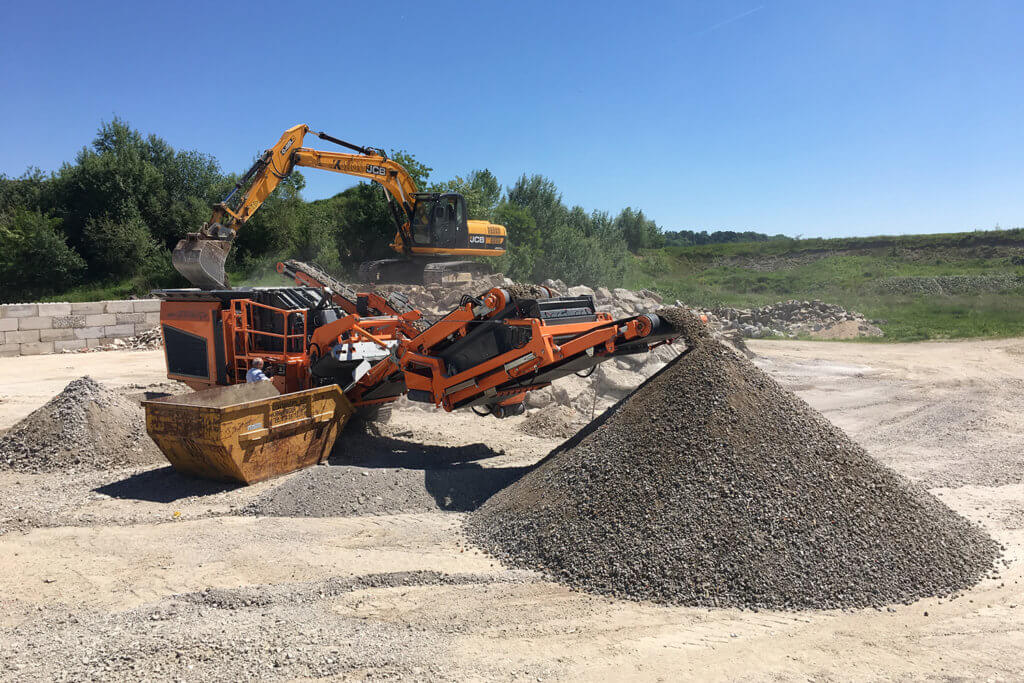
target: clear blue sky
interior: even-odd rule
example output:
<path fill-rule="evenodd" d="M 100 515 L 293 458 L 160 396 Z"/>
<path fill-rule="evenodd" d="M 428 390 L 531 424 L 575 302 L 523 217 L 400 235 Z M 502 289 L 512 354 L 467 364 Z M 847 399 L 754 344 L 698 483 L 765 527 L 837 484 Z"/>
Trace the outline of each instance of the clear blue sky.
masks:
<path fill-rule="evenodd" d="M 433 168 L 436 181 L 487 166 L 508 186 L 522 173 L 544 173 L 558 184 L 566 203 L 615 212 L 627 205 L 642 208 L 665 229 L 739 229 L 826 236 L 948 231 L 1024 225 L 1024 2 L 722 0 L 718 2 L 326 2 L 305 6 L 298 3 L 124 2 L 8 2 L 0 32 L 0 122 L 5 130 L 0 172 L 19 176 L 29 164 L 53 171 L 92 138 L 99 121 L 118 115 L 145 132 L 155 132 L 175 146 L 209 152 L 229 171 L 240 171 L 285 128 L 299 121 L 360 144 L 407 149 Z M 307 199 L 329 196 L 353 183 L 334 174 L 307 172 Z"/>

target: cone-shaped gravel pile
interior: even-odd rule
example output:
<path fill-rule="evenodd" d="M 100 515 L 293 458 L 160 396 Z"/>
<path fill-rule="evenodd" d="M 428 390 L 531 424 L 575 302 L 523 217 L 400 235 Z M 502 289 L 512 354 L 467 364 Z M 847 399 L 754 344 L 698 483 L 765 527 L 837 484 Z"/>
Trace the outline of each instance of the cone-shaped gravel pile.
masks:
<path fill-rule="evenodd" d="M 86 376 L 69 383 L 62 392 L 18 423 L 0 438 L 0 468 L 24 472 L 43 472 L 61 470 L 94 470 L 165 462 L 159 450 L 146 433 L 143 409 L 128 398 Z"/>
<path fill-rule="evenodd" d="M 533 471 L 494 496 L 468 519 L 467 532 L 478 544 L 512 565 L 538 569 L 575 587 L 612 596 L 686 605 L 782 608 L 829 608 L 875 606 L 959 591 L 977 582 L 992 566 L 999 547 L 979 529 L 927 493 L 873 460 L 840 430 L 745 359 L 740 359 L 708 336 L 696 319 L 676 311 L 674 323 L 689 341 L 690 352 L 669 364 L 607 413 L 550 454 Z"/>

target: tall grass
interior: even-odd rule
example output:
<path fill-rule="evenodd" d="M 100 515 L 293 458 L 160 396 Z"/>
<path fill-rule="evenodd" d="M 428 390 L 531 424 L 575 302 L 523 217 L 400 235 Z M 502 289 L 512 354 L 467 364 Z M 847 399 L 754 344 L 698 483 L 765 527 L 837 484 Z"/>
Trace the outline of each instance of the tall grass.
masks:
<path fill-rule="evenodd" d="M 627 276 L 626 287 L 655 289 L 667 297 L 698 306 L 754 307 L 789 299 L 822 299 L 855 310 L 878 322 L 889 340 L 913 340 L 1024 335 L 1024 288 L 1018 284 L 995 291 L 979 291 L 977 295 L 893 294 L 885 286 L 885 278 L 994 275 L 1024 277 L 1024 230 L 958 234 L 833 240 L 782 240 L 767 242 L 666 248 L 658 254 L 644 254 L 634 262 Z"/>

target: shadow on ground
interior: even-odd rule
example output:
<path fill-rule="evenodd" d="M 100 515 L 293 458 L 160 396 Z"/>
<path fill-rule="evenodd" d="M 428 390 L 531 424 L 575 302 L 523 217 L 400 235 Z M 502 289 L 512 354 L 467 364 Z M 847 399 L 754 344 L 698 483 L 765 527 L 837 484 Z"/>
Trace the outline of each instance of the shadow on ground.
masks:
<path fill-rule="evenodd" d="M 257 515 L 318 517 L 374 515 L 443 510 L 457 512 L 474 511 L 492 495 L 525 474 L 529 467 L 485 467 L 478 462 L 503 455 L 484 444 L 453 446 L 427 445 L 404 439 L 376 434 L 373 429 L 354 425 L 337 443 L 325 466 L 311 468 L 289 477 L 278 486 L 262 494 L 246 511 Z"/>
<path fill-rule="evenodd" d="M 482 466 L 479 462 L 503 455 L 485 444 L 446 446 L 422 444 L 412 440 L 380 435 L 369 424 L 352 424 L 336 443 L 324 466 L 311 467 L 273 480 L 268 488 L 244 508 L 244 513 L 271 516 L 323 517 L 430 511 L 468 512 L 476 509 L 492 495 L 522 477 L 531 467 Z M 96 488 L 96 492 L 115 498 L 164 503 L 221 493 L 242 487 L 228 483 L 209 481 L 180 474 L 169 466 L 135 473 L 125 478 Z"/>
<path fill-rule="evenodd" d="M 171 466 L 135 473 L 124 479 L 98 487 L 94 491 L 114 498 L 138 500 L 161 503 L 169 503 L 185 498 L 210 495 L 237 488 L 238 485 L 195 478 L 179 474 Z"/>

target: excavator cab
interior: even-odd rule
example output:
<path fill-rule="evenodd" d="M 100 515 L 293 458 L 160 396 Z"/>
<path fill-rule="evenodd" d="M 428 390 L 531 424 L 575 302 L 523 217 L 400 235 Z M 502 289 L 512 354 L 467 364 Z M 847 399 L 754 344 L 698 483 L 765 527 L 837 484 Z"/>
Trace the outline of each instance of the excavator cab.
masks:
<path fill-rule="evenodd" d="M 411 226 L 413 247 L 438 248 L 465 248 L 469 246 L 469 236 L 465 198 L 459 193 L 415 193 L 415 204 Z"/>

